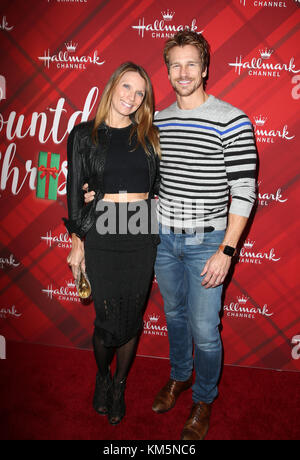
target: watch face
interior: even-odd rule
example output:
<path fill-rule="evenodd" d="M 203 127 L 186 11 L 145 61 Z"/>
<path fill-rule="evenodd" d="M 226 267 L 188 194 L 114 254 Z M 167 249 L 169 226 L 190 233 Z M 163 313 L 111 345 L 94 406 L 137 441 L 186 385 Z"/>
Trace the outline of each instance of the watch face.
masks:
<path fill-rule="evenodd" d="M 223 250 L 224 254 L 225 254 L 232 257 L 234 254 L 235 250 L 236 249 L 229 246 L 225 246 L 224 251 Z"/>

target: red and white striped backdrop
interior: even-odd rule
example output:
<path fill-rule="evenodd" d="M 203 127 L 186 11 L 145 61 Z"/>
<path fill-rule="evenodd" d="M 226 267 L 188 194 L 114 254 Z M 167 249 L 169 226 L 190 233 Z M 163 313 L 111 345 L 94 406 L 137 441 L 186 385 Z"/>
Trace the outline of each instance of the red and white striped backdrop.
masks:
<path fill-rule="evenodd" d="M 169 84 L 162 54 L 165 39 L 177 30 L 187 27 L 202 32 L 211 44 L 212 54 L 207 91 L 244 110 L 251 119 L 255 128 L 259 155 L 259 201 L 237 264 L 234 268 L 229 286 L 225 288 L 222 327 L 225 364 L 300 371 L 299 243 L 300 223 L 298 215 L 300 187 L 299 168 L 299 129 L 296 125 L 300 94 L 299 1 L 209 0 L 183 2 L 174 0 L 2 0 L 0 15 L 1 64 L 0 75 L 0 125 L 1 209 L 0 242 L 1 247 L 0 334 L 7 339 L 90 349 L 94 314 L 92 305 L 84 305 L 79 301 L 66 260 L 71 244 L 61 219 L 67 214 L 65 185 L 67 172 L 66 151 L 67 134 L 74 124 L 93 117 L 103 87 L 114 69 L 122 62 L 131 60 L 145 67 L 151 77 L 155 91 L 156 109 L 160 110 L 174 101 L 174 94 Z M 140 355 L 168 357 L 167 331 L 159 289 L 154 280 L 151 297 L 145 314 L 145 326 L 138 351 Z M 38 160 L 40 151 L 60 154 L 56 200 L 36 197 Z"/>

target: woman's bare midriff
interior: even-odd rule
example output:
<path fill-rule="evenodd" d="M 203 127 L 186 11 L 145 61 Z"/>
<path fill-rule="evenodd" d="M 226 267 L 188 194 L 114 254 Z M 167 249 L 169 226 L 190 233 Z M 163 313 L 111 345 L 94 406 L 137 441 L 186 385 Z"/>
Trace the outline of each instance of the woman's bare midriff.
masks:
<path fill-rule="evenodd" d="M 148 192 L 144 193 L 125 193 L 109 194 L 105 194 L 103 198 L 103 201 L 117 202 L 132 202 L 136 201 L 145 200 L 148 198 Z"/>

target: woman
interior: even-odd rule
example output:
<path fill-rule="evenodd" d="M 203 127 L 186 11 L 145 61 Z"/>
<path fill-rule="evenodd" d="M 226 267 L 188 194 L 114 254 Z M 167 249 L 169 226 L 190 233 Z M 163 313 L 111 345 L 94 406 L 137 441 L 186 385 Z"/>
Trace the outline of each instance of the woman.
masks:
<path fill-rule="evenodd" d="M 73 128 L 68 139 L 68 164 L 67 195 L 69 220 L 64 219 L 67 227 L 72 236 L 72 248 L 67 260 L 72 269 L 74 277 L 78 278 L 80 268 L 86 271 L 91 284 L 96 315 L 93 339 L 94 354 L 98 368 L 93 406 L 100 415 L 108 414 L 110 424 L 118 424 L 125 414 L 124 394 L 126 379 L 136 351 L 138 337 L 142 329 L 144 308 L 152 279 L 156 250 L 159 239 L 158 234 L 151 234 L 151 208 L 150 204 L 159 187 L 159 140 L 157 128 L 152 125 L 153 109 L 153 94 L 150 80 L 144 69 L 130 62 L 121 65 L 113 74 L 104 89 L 94 122 L 81 123 Z M 142 233 L 135 230 L 130 232 L 130 219 L 135 215 L 133 209 L 141 208 L 144 213 L 143 219 L 147 221 L 147 232 Z M 82 187 L 86 183 L 95 193 L 94 198 L 89 204 L 84 204 Z M 112 379 L 110 367 L 115 352 L 117 357 L 116 371 Z"/>

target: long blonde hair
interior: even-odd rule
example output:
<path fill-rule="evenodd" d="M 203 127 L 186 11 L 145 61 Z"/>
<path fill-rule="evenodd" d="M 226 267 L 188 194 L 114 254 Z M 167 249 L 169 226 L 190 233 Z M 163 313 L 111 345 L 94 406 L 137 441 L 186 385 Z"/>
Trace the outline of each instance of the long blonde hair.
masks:
<path fill-rule="evenodd" d="M 100 124 L 105 121 L 108 117 L 112 99 L 113 92 L 116 86 L 124 74 L 129 71 L 137 72 L 144 80 L 146 84 L 145 95 L 143 101 L 138 109 L 131 117 L 135 120 L 131 133 L 131 137 L 135 132 L 137 135 L 137 145 L 141 144 L 148 156 L 150 153 L 147 147 L 146 140 L 147 138 L 157 155 L 161 155 L 159 140 L 159 135 L 158 128 L 153 125 L 153 121 L 154 101 L 152 85 L 149 77 L 145 70 L 142 67 L 131 62 L 125 62 L 118 67 L 111 76 L 103 91 L 96 114 L 92 134 L 92 138 L 96 144 L 98 140 L 98 135 L 97 130 Z"/>

